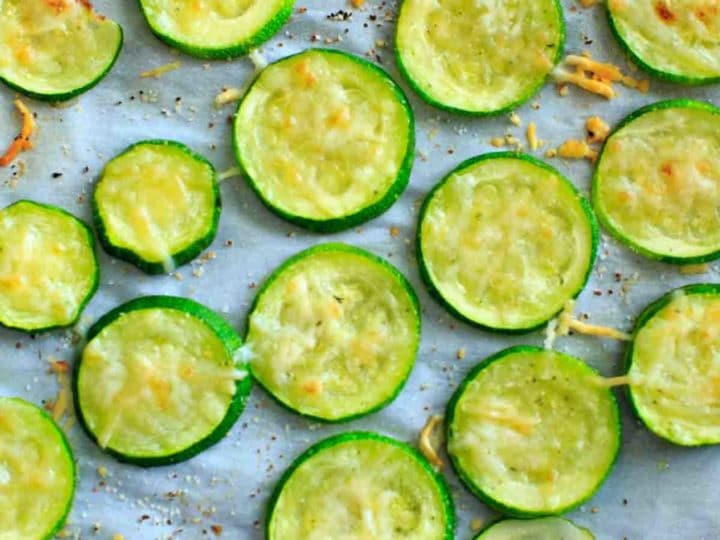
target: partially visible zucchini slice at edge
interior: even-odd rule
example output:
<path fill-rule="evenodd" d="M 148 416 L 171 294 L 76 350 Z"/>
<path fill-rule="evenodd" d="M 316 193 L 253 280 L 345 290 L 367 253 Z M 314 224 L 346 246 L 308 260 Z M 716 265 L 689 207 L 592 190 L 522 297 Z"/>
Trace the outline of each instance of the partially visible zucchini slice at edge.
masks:
<path fill-rule="evenodd" d="M 716 213 L 720 203 L 720 109 L 708 103 L 684 99 L 659 102 L 639 109 L 623 120 L 607 140 L 598 161 L 593 181 L 592 198 L 599 221 L 610 233 L 633 250 L 647 257 L 674 264 L 697 264 L 720 258 L 720 216 Z"/>
<path fill-rule="evenodd" d="M 333 49 L 311 49 L 271 64 L 260 73 L 239 105 L 234 126 L 234 145 L 236 156 L 252 188 L 271 211 L 294 224 L 319 232 L 335 232 L 352 227 L 384 213 L 400 196 L 408 184 L 414 156 L 415 130 L 412 110 L 400 87 L 380 68 L 361 58 Z"/>
<path fill-rule="evenodd" d="M 626 361 L 630 401 L 639 418 L 653 433 L 675 444 L 686 446 L 720 444 L 720 362 L 715 352 L 720 346 L 720 284 L 694 284 L 674 290 L 654 302 L 644 310 L 637 320 L 632 342 L 626 353 Z"/>
<path fill-rule="evenodd" d="M 285 24 L 292 14 L 294 0 L 246 0 L 242 2 L 197 2 L 169 0 L 139 0 L 139 5 L 146 20 L 154 34 L 162 41 L 192 56 L 211 59 L 229 59 L 243 55 L 268 40 Z"/>
<path fill-rule="evenodd" d="M 342 244 L 322 244 L 299 253 L 282 264 L 266 281 L 259 291 L 250 312 L 245 340 L 252 354 L 251 367 L 254 377 L 283 405 L 298 413 L 324 421 L 346 421 L 378 410 L 393 400 L 402 389 L 414 365 L 420 339 L 420 306 L 411 285 L 401 273 L 386 261 L 364 250 Z"/>
<path fill-rule="evenodd" d="M 35 332 L 70 326 L 76 322 L 85 306 L 98 288 L 99 267 L 95 252 L 95 243 L 92 233 L 86 224 L 60 208 L 22 199 L 0 211 L 0 325 L 28 332 Z"/>
<path fill-rule="evenodd" d="M 598 241 L 597 224 L 589 204 L 567 179 L 551 167 L 527 155 L 503 152 L 482 155 L 463 162 L 432 190 L 421 207 L 418 231 L 418 257 L 422 276 L 431 291 L 451 313 L 470 323 L 490 330 L 504 332 L 526 332 L 543 325 L 560 311 L 568 300 L 578 295 L 586 283 L 595 258 Z"/>
<path fill-rule="evenodd" d="M 216 234 L 221 211 L 221 200 L 215 170 L 211 163 L 181 143 L 164 140 L 150 140 L 134 144 L 106 165 L 97 184 L 93 198 L 94 217 L 100 241 L 108 253 L 134 264 L 149 274 L 168 273 L 193 259 L 211 244 Z"/>
<path fill-rule="evenodd" d="M 92 326 L 87 335 L 88 342 L 76 364 L 73 382 L 75 403 L 79 421 L 91 438 L 104 450 L 120 460 L 142 466 L 168 465 L 189 459 L 221 440 L 231 428 L 243 410 L 252 382 L 245 365 L 239 359 L 240 338 L 225 320 L 207 308 L 188 299 L 163 296 L 138 298 L 111 311 Z"/>
<path fill-rule="evenodd" d="M 594 536 L 589 530 L 580 527 L 566 519 L 554 517 L 524 520 L 510 519 L 503 520 L 492 525 L 483 531 L 475 540 L 595 540 Z"/>
<path fill-rule="evenodd" d="M 537 92 L 562 55 L 565 39 L 565 27 L 562 9 L 559 0 L 543 0 L 485 3 L 468 0 L 451 0 L 440 3 L 432 0 L 404 0 L 399 11 L 396 38 L 396 52 L 399 68 L 415 91 L 431 105 L 454 112 L 476 115 L 499 114 L 510 110 L 528 99 Z"/>
<path fill-rule="evenodd" d="M 67 100 L 92 88 L 110 71 L 120 53 L 123 40 L 123 31 L 117 23 L 95 12 L 89 2 L 78 0 L 63 0 L 59 2 L 50 2 L 46 0 L 6 0 L 0 3 L 0 50 L 4 51 L 0 58 L 0 79 L 14 89 L 34 98 L 51 101 Z"/>
<path fill-rule="evenodd" d="M 317 443 L 297 458 L 279 481 L 270 500 L 266 528 L 267 540 L 285 540 L 289 538 L 320 538 L 327 540 L 358 538 L 421 538 L 425 540 L 453 540 L 454 534 L 455 514 L 451 496 L 442 476 L 436 473 L 422 455 L 407 444 L 378 434 L 365 432 L 351 432 L 340 434 Z"/>
<path fill-rule="evenodd" d="M 76 470 L 72 451 L 64 434 L 48 415 L 40 408 L 21 399 L 0 397 L 0 520 L 3 538 L 30 540 L 50 540 L 61 530 L 72 506 L 76 481 Z"/>
<path fill-rule="evenodd" d="M 589 500 L 600 487 L 612 469 L 620 447 L 620 424 L 619 411 L 613 394 L 601 384 L 597 373 L 580 360 L 552 350 L 523 346 L 504 350 L 486 359 L 472 370 L 453 395 L 446 412 L 448 453 L 459 476 L 471 491 L 493 508 L 509 516 L 524 518 L 562 514 Z"/>

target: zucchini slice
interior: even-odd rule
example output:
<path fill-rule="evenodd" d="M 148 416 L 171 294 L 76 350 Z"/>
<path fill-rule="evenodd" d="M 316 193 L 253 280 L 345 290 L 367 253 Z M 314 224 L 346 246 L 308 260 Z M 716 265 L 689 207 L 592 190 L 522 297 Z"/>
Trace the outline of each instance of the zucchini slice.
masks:
<path fill-rule="evenodd" d="M 99 267 L 94 248 L 94 240 L 88 225 L 58 207 L 22 200 L 0 210 L 0 324 L 10 328 L 31 332 L 42 331 L 74 325 L 85 306 L 97 289 L 99 277 Z"/>
<path fill-rule="evenodd" d="M 680 84 L 705 84 L 720 81 L 720 11 L 715 0 L 608 0 L 607 5 L 610 27 L 622 47 L 640 67 L 659 78 Z"/>
<path fill-rule="evenodd" d="M 632 343 L 626 354 L 626 361 L 631 403 L 640 419 L 655 434 L 675 444 L 686 446 L 720 444 L 720 360 L 716 353 L 720 344 L 720 284 L 695 284 L 678 289 L 664 296 L 646 308 L 637 320 Z"/>
<path fill-rule="evenodd" d="M 544 324 L 562 309 L 567 301 L 579 294 L 588 279 L 597 249 L 597 225 L 588 203 L 567 180 L 551 167 L 526 155 L 511 153 L 491 153 L 465 161 L 436 186 L 426 199 L 420 213 L 418 244 L 421 273 L 430 290 L 451 313 L 466 321 L 487 329 L 505 332 L 529 331 Z"/>
<path fill-rule="evenodd" d="M 0 57 L 0 79 L 12 88 L 34 98 L 51 101 L 60 101 L 72 98 L 92 88 L 110 71 L 120 53 L 123 40 L 123 31 L 117 23 L 95 12 L 87 0 L 5 0 L 0 3 L 0 49 L 3 53 Z"/>
<path fill-rule="evenodd" d="M 442 477 L 434 471 L 424 457 L 407 444 L 378 434 L 365 432 L 351 432 L 340 434 L 317 443 L 299 456 L 281 478 L 270 500 L 266 529 L 267 540 L 285 540 L 289 538 L 301 538 L 305 540 L 359 540 L 363 539 L 452 540 L 454 536 L 454 507 L 447 487 Z"/>
<path fill-rule="evenodd" d="M 246 343 L 252 353 L 251 368 L 254 376 L 281 404 L 298 413 L 325 421 L 346 421 L 378 410 L 391 402 L 401 390 L 414 365 L 420 339 L 420 307 L 412 287 L 402 274 L 387 262 L 364 250 L 341 244 L 323 244 L 304 251 L 289 259 L 268 278 L 258 293 L 248 319 Z"/>
<path fill-rule="evenodd" d="M 538 91 L 562 55 L 565 39 L 565 29 L 562 8 L 558 0 L 479 2 L 475 0 L 404 0 L 399 13 L 396 37 L 396 51 L 399 68 L 415 91 L 431 105 L 454 112 L 476 115 L 497 114 L 511 110 L 528 99 Z"/>
<path fill-rule="evenodd" d="M 211 163 L 181 143 L 163 140 L 150 140 L 134 144 L 107 164 L 102 173 L 93 197 L 94 216 L 99 238 L 106 251 L 112 255 L 132 263 L 150 274 L 170 273 L 175 267 L 188 263 L 211 244 L 216 234 L 221 211 L 221 200 L 215 170 Z"/>
<path fill-rule="evenodd" d="M 566 519 L 554 517 L 525 520 L 510 519 L 498 522 L 489 527 L 474 540 L 595 540 L 594 536 L 589 530 L 580 527 Z"/>
<path fill-rule="evenodd" d="M 233 329 L 219 316 L 207 308 L 188 299 L 164 296 L 138 298 L 113 310 L 101 318 L 88 332 L 88 341 L 75 368 L 74 394 L 79 420 L 91 438 L 105 451 L 122 461 L 146 467 L 176 463 L 191 458 L 222 439 L 234 424 L 243 409 L 252 384 L 249 373 L 237 354 L 242 342 Z"/>
<path fill-rule="evenodd" d="M 30 540 L 51 540 L 61 529 L 70 511 L 75 491 L 76 477 L 75 464 L 71 449 L 63 433 L 42 409 L 21 399 L 0 397 L 0 523 L 2 527 L 0 538 L 11 540 L 15 539 Z"/>
<path fill-rule="evenodd" d="M 414 156 L 414 119 L 412 111 L 402 91 L 383 70 L 363 59 L 336 50 L 314 49 L 281 60 L 267 67 L 256 79 L 239 105 L 234 128 L 234 145 L 238 162 L 247 175 L 251 186 L 269 209 L 290 222 L 320 232 L 334 232 L 349 228 L 380 215 L 394 203 L 407 186 Z"/>
<path fill-rule="evenodd" d="M 270 39 L 290 18 L 295 0 L 139 0 L 140 7 L 153 33 L 164 42 L 192 56 L 211 59 L 228 59 L 241 56 Z"/>
<path fill-rule="evenodd" d="M 600 222 L 610 233 L 633 250 L 647 257 L 671 263 L 690 264 L 707 262 L 720 257 L 720 215 L 716 212 L 720 204 L 720 109 L 706 103 L 688 100 L 672 100 L 656 103 L 640 109 L 624 120 L 607 141 L 598 162 L 593 181 L 593 203 Z"/>
<path fill-rule="evenodd" d="M 493 355 L 473 369 L 454 394 L 447 410 L 448 452 L 459 476 L 472 492 L 492 507 L 510 516 L 523 517 L 562 514 L 590 499 L 599 488 L 614 464 L 620 446 L 620 423 L 618 407 L 611 391 L 597 383 L 599 376 L 582 361 L 555 351 L 524 346 L 510 348 Z"/>

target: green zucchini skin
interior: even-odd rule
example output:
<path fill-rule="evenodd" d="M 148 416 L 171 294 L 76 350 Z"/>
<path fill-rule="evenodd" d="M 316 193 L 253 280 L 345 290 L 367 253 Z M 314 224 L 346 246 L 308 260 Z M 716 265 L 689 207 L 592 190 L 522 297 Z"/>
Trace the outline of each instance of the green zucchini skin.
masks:
<path fill-rule="evenodd" d="M 293 12 L 295 0 L 285 0 L 284 5 L 269 22 L 254 35 L 244 41 L 231 46 L 217 48 L 194 45 L 175 39 L 157 29 L 151 22 L 142 0 L 137 0 L 139 8 L 152 32 L 160 41 L 190 56 L 202 59 L 215 60 L 230 60 L 243 56 L 272 38 L 289 20 Z"/>
<path fill-rule="evenodd" d="M 171 258 L 176 268 L 188 263 L 194 259 L 212 244 L 216 236 L 222 209 L 222 199 L 219 187 L 217 172 L 211 162 L 182 143 L 171 140 L 155 140 L 145 140 L 132 144 L 111 160 L 119 158 L 136 148 L 145 145 L 159 145 L 177 148 L 191 158 L 208 166 L 213 173 L 213 189 L 215 200 L 212 225 L 207 233 L 176 253 L 171 254 Z M 149 275 L 157 275 L 166 274 L 167 270 L 163 263 L 148 261 L 130 249 L 119 246 L 113 243 L 101 215 L 97 198 L 97 186 L 92 198 L 92 210 L 93 220 L 100 243 L 105 251 L 112 256 L 130 263 Z M 100 174 L 101 182 L 104 175 L 104 171 Z"/>
<path fill-rule="evenodd" d="M 559 314 L 561 309 L 548 319 L 530 327 L 518 329 L 496 328 L 479 323 L 464 315 L 445 299 L 433 281 L 423 255 L 421 230 L 423 220 L 435 193 L 440 190 L 453 175 L 473 165 L 489 159 L 510 158 L 522 160 L 542 168 L 552 173 L 565 182 L 577 196 L 579 202 L 591 226 L 591 239 L 592 243 L 590 261 L 583 283 L 571 298 L 577 298 L 584 288 L 592 272 L 597 255 L 599 243 L 599 229 L 595 214 L 590 204 L 570 181 L 551 166 L 527 154 L 519 152 L 493 152 L 467 159 L 446 175 L 428 194 L 424 200 L 419 213 L 416 238 L 416 250 L 418 254 L 418 262 L 421 277 L 432 297 L 442 306 L 457 319 L 482 330 L 502 335 L 518 335 L 528 333 L 545 327 L 550 320 Z"/>
<path fill-rule="evenodd" d="M 412 457 L 435 481 L 435 485 L 442 499 L 444 513 L 446 517 L 445 540 L 453 540 L 455 527 L 455 506 L 447 484 L 443 476 L 434 470 L 425 457 L 417 450 L 408 444 L 375 432 L 359 431 L 352 431 L 332 436 L 315 444 L 299 455 L 282 475 L 278 481 L 272 494 L 267 504 L 265 527 L 265 537 L 270 538 L 270 525 L 276 504 L 286 483 L 296 470 L 306 461 L 318 453 L 333 446 L 347 442 L 369 440 L 390 444 L 402 449 L 407 455 Z"/>
<path fill-rule="evenodd" d="M 700 283 L 683 286 L 671 291 L 654 301 L 643 310 L 636 320 L 632 338 L 625 352 L 623 361 L 624 365 L 624 373 L 628 374 L 633 364 L 633 357 L 635 349 L 635 340 L 638 334 L 648 322 L 661 310 L 674 300 L 678 294 L 720 296 L 720 284 L 708 283 Z M 671 438 L 657 432 L 649 422 L 647 422 L 636 402 L 631 385 L 627 385 L 625 391 L 632 410 L 637 417 L 645 426 L 651 432 L 658 437 L 676 445 L 688 447 L 695 447 L 712 446 L 720 444 L 720 440 L 710 440 L 702 441 L 691 444 Z"/>
<path fill-rule="evenodd" d="M 422 309 L 415 290 L 405 276 L 396 268 L 386 260 L 367 251 L 343 243 L 327 243 L 314 246 L 294 255 L 285 261 L 268 276 L 259 288 L 257 293 L 247 313 L 244 327 L 243 340 L 247 342 L 250 326 L 250 320 L 264 294 L 284 271 L 299 261 L 318 253 L 337 251 L 362 256 L 381 266 L 392 274 L 402 285 L 412 303 L 417 322 L 416 331 L 419 339 L 422 325 Z M 349 422 L 370 415 L 383 409 L 396 399 L 405 386 L 414 366 L 414 361 L 409 367 L 408 371 L 403 381 L 387 399 L 365 411 L 335 419 L 329 419 L 300 412 L 281 400 L 256 377 L 255 380 L 277 404 L 287 411 L 313 421 L 331 425 Z M 252 364 L 248 365 L 252 373 Z"/>
<path fill-rule="evenodd" d="M 447 105 L 427 94 L 412 77 L 404 63 L 401 54 L 396 32 L 394 39 L 395 58 L 398 69 L 407 83 L 417 95 L 430 105 L 441 110 L 463 116 L 479 118 L 497 116 L 508 113 L 512 111 L 526 102 L 539 92 L 546 82 L 546 78 L 538 83 L 526 96 L 496 110 L 484 111 L 476 111 L 463 109 Z M 563 9 L 560 0 L 553 0 L 558 16 L 560 34 L 558 47 L 553 62 L 553 67 L 558 65 L 564 54 L 567 32 Z M 398 12 L 401 13 L 406 0 L 403 0 Z"/>
<path fill-rule="evenodd" d="M 689 257 L 679 257 L 661 254 L 652 251 L 641 246 L 617 230 L 601 207 L 597 197 L 599 191 L 600 173 L 600 164 L 604 153 L 613 136 L 625 127 L 644 115 L 656 111 L 677 108 L 686 108 L 707 111 L 718 116 L 720 122 L 720 108 L 709 103 L 690 99 L 671 99 L 650 104 L 640 108 L 629 115 L 617 125 L 606 139 L 600 152 L 592 179 L 591 191 L 593 208 L 601 227 L 608 231 L 611 235 L 632 251 L 644 257 L 661 262 L 678 265 L 701 264 L 714 261 L 720 257 L 720 249 L 704 255 Z"/>
<path fill-rule="evenodd" d="M 71 322 L 67 324 L 59 324 L 36 328 L 27 328 L 4 321 L 0 319 L 0 325 L 10 329 L 19 331 L 28 334 L 33 334 L 71 327 L 76 324 L 85 308 L 98 290 L 100 277 L 100 266 L 95 247 L 95 240 L 91 228 L 83 221 L 67 211 L 57 206 L 38 202 L 26 199 L 16 201 L 5 208 L 7 209 L 20 204 L 28 204 L 53 212 L 60 214 L 71 219 L 82 228 L 87 238 L 87 242 L 90 247 L 94 261 L 95 271 L 93 275 L 93 280 L 90 288 L 84 299 L 80 302 L 75 316 Z"/>
<path fill-rule="evenodd" d="M 86 336 L 86 342 L 90 342 L 94 337 L 124 314 L 138 310 L 161 308 L 176 310 L 191 315 L 206 324 L 224 344 L 229 354 L 235 353 L 242 345 L 242 341 L 233 328 L 219 315 L 205 306 L 185 298 L 169 296 L 147 296 L 134 299 L 108 312 L 90 327 Z M 145 468 L 176 464 L 190 459 L 219 442 L 226 436 L 243 411 L 253 385 L 252 377 L 249 373 L 245 378 L 236 382 L 236 392 L 221 423 L 205 438 L 180 451 L 170 455 L 159 457 L 141 457 L 129 456 L 109 448 L 101 449 L 119 461 Z M 96 436 L 90 429 L 86 423 L 80 403 L 78 387 L 79 375 L 82 363 L 82 352 L 81 350 L 74 364 L 72 381 L 73 401 L 79 423 L 89 438 L 100 447 Z"/>
<path fill-rule="evenodd" d="M 248 184 L 268 210 L 286 221 L 315 233 L 338 233 L 359 225 L 380 216 L 392 207 L 404 192 L 409 183 L 415 156 L 415 119 L 413 110 L 402 88 L 380 67 L 364 59 L 337 49 L 317 48 L 311 50 L 345 57 L 386 80 L 390 83 L 396 98 L 401 102 L 408 118 L 408 141 L 407 150 L 395 180 L 382 199 L 349 215 L 323 220 L 318 220 L 295 215 L 280 208 L 267 199 L 247 170 L 240 153 L 237 138 L 237 126 L 233 131 L 233 147 L 236 159 Z M 244 99 L 248 97 L 259 78 L 259 73 L 246 91 L 245 95 L 238 105 L 237 111 L 241 109 Z M 277 65 L 308 51 L 304 51 L 273 62 L 270 66 Z M 235 127 L 238 122 L 236 113 Z"/>
<path fill-rule="evenodd" d="M 611 462 L 605 474 L 598 482 L 596 488 L 580 500 L 571 505 L 552 513 L 520 511 L 493 499 L 478 487 L 464 470 L 453 453 L 448 452 L 454 470 L 467 489 L 490 508 L 506 516 L 521 519 L 539 518 L 563 514 L 567 513 L 579 507 L 592 498 L 602 486 L 611 473 L 619 455 L 622 432 L 620 413 L 615 395 L 609 391 L 613 406 L 615 423 L 617 427 L 617 445 Z M 446 408 L 446 441 L 452 437 L 452 428 L 457 404 L 466 389 L 482 370 L 512 354 L 525 352 L 529 353 L 544 352 L 544 348 L 522 345 L 508 348 L 500 351 L 488 357 L 472 369 L 458 387 L 452 396 Z M 558 355 L 574 362 L 579 362 L 579 360 L 554 350 Z M 593 368 L 586 366 L 589 373 L 597 373 Z"/>
<path fill-rule="evenodd" d="M 474 540 L 492 540 L 495 527 L 500 526 L 507 521 L 517 521 L 519 520 L 507 519 L 501 519 L 492 523 L 483 530 Z M 557 517 L 552 518 L 552 519 L 564 521 L 565 522 L 577 530 L 578 534 L 582 534 L 586 536 L 586 540 L 595 540 L 595 537 L 589 529 L 577 525 L 568 519 Z M 532 520 L 523 520 L 527 523 L 531 523 L 534 521 Z M 565 540 L 566 536 L 563 536 L 560 540 Z"/>

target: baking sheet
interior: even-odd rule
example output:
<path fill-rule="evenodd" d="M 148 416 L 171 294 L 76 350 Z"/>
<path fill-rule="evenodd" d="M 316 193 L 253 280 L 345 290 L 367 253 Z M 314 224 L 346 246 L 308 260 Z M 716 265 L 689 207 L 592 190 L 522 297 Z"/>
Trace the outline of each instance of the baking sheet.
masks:
<path fill-rule="evenodd" d="M 536 121 L 540 138 L 555 146 L 569 137 L 582 138 L 585 118 L 596 113 L 613 124 L 639 106 L 664 98 L 690 97 L 720 102 L 720 87 L 686 88 L 653 82 L 647 95 L 620 87 L 620 96 L 611 102 L 574 90 L 561 99 L 550 84 L 537 97 L 539 111 L 527 104 L 517 109 L 524 127 L 514 127 L 506 116 L 490 119 L 468 119 L 440 112 L 420 102 L 398 75 L 391 47 L 396 3 L 368 0 L 362 10 L 352 9 L 347 0 L 301 0 L 291 21 L 261 52 L 270 61 L 311 46 L 330 46 L 374 58 L 406 89 L 417 116 L 418 156 L 408 190 L 387 214 L 357 229 L 330 237 L 306 233 L 269 214 L 240 178 L 222 183 L 224 207 L 218 237 L 211 249 L 217 258 L 180 269 L 181 277 L 147 277 L 133 267 L 101 253 L 101 289 L 88 306 L 83 320 L 90 322 L 118 304 L 147 293 L 189 296 L 224 314 L 237 328 L 241 326 L 258 282 L 286 258 L 304 248 L 331 239 L 361 246 L 388 258 L 406 274 L 418 292 L 424 311 L 423 340 L 416 367 L 399 399 L 382 412 L 340 427 L 314 424 L 282 410 L 257 386 L 245 412 L 226 440 L 187 463 L 148 471 L 120 464 L 98 451 L 77 425 L 68 432 L 81 471 L 76 501 L 66 532 L 70 538 L 110 538 L 118 532 L 127 539 L 214 538 L 212 526 L 220 525 L 222 539 L 261 539 L 264 507 L 276 481 L 294 457 L 314 441 L 351 428 L 376 430 L 406 441 L 414 441 L 429 414 L 441 413 L 454 388 L 472 366 L 487 355 L 513 344 L 543 344 L 542 332 L 505 338 L 479 331 L 452 319 L 430 298 L 419 279 L 413 246 L 417 204 L 438 180 L 463 159 L 492 150 L 490 138 L 510 132 L 522 139 L 527 122 Z M 35 149 L 21 156 L 27 170 L 19 180 L 10 168 L 0 170 L 2 206 L 24 197 L 57 204 L 88 220 L 90 216 L 88 198 L 103 163 L 133 142 L 150 137 L 178 139 L 207 156 L 221 171 L 233 166 L 228 118 L 234 107 L 215 110 L 211 101 L 223 86 L 240 86 L 252 77 L 253 67 L 249 59 L 209 63 L 176 54 L 151 36 L 133 1 L 96 0 L 97 9 L 123 24 L 126 45 L 117 65 L 99 87 L 61 109 L 27 99 L 39 120 Z M 593 530 L 599 539 L 720 539 L 720 448 L 680 449 L 655 438 L 630 415 L 626 400 L 621 398 L 624 431 L 622 449 L 616 469 L 596 497 L 569 517 Z M 633 318 L 646 304 L 672 287 L 695 281 L 719 281 L 717 265 L 705 276 L 682 276 L 675 267 L 643 261 L 603 236 L 600 258 L 577 309 L 591 315 L 591 321 L 629 329 Z M 57 381 L 47 370 L 49 357 L 71 361 L 75 352 L 68 331 L 30 337 L 0 329 L 0 395 L 16 395 L 37 403 L 57 396 Z M 568 28 L 567 53 L 588 50 L 596 57 L 630 69 L 610 35 L 601 8 L 581 9 L 575 0 L 563 0 Z M 555 347 L 583 358 L 606 375 L 619 373 L 620 345 L 587 337 L 559 338 Z M 457 539 L 472 539 L 471 520 L 491 520 L 493 514 L 466 492 L 450 469 L 445 471 L 458 508 Z M 13 91 L 0 88 L 0 141 L 10 141 L 19 127 L 12 107 Z M 587 193 L 591 167 L 585 162 L 551 161 Z M 179 60 L 183 66 L 159 79 L 139 79 L 139 72 Z M 331 21 L 326 16 L 341 9 L 354 13 L 349 21 Z M 455 359 L 460 348 L 467 349 L 464 360 Z M 401 234 L 394 239 L 388 231 L 397 226 Z M 97 472 L 103 466 L 109 472 L 104 480 Z"/>

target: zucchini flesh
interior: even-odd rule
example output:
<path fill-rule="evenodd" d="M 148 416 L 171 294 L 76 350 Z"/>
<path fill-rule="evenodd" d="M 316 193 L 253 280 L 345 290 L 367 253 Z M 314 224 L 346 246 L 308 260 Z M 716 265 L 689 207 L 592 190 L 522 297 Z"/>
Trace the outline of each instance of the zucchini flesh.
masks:
<path fill-rule="evenodd" d="M 476 540 L 594 540 L 594 536 L 586 529 L 581 528 L 568 520 L 554 517 L 548 517 L 531 520 L 503 520 L 491 526 L 476 538 Z"/>
<path fill-rule="evenodd" d="M 94 250 L 94 242 L 91 232 L 84 223 L 59 208 L 27 201 L 20 201 L 0 211 L 0 322 L 5 326 L 26 331 L 36 331 L 72 325 L 78 318 L 83 308 L 97 288 L 99 269 Z"/>
<path fill-rule="evenodd" d="M 22 400 L 13 398 L 0 398 L 0 525 L 0 540 L 44 540 L 54 538 L 63 525 L 71 507 L 75 489 L 75 465 L 71 450 L 63 434 L 51 419 L 38 407 Z"/>
<path fill-rule="evenodd" d="M 609 0 L 608 9 L 611 25 L 616 36 L 638 65 L 659 77 L 679 83 L 698 84 L 720 81 L 720 10 L 715 0 Z"/>
<path fill-rule="evenodd" d="M 191 55 L 204 58 L 230 58 L 244 54 L 272 37 L 291 16 L 294 0 L 140 0 L 140 5 L 144 15 L 153 32 L 162 40 Z"/>
<path fill-rule="evenodd" d="M 137 143 L 108 163 L 102 174 L 94 195 L 95 218 L 102 243 L 110 253 L 133 263 L 149 273 L 163 273 L 190 261 L 211 243 L 216 233 L 220 212 L 220 199 L 215 170 L 209 162 L 179 142 L 158 140 Z"/>
<path fill-rule="evenodd" d="M 253 354 L 251 365 L 254 377 L 278 400 L 291 409 L 305 415 L 328 421 L 347 420 L 376 410 L 387 404 L 399 393 L 414 364 L 420 336 L 420 314 L 415 294 L 406 279 L 389 264 L 365 251 L 340 244 L 326 244 L 302 252 L 285 263 L 270 277 L 259 293 L 250 315 L 246 342 Z"/>
<path fill-rule="evenodd" d="M 687 100 L 677 100 L 654 104 L 633 113 L 609 138 L 600 157 L 594 179 L 593 202 L 599 218 L 611 233 L 632 249 L 648 257 L 676 263 L 700 263 L 717 258 L 720 253 L 720 218 L 716 210 L 720 203 L 720 109 L 704 103 Z"/>
<path fill-rule="evenodd" d="M 709 444 L 720 444 L 720 362 L 715 351 L 720 347 L 720 286 L 700 284 L 673 291 L 650 306 L 639 318 L 632 346 L 628 353 L 629 392 L 634 408 L 645 425 L 657 435 L 679 445 L 694 446 Z"/>
<path fill-rule="evenodd" d="M 577 295 L 584 285 L 593 262 L 597 243 L 596 224 L 587 203 L 557 171 L 527 156 L 501 153 L 485 155 L 466 161 L 440 183 L 427 198 L 421 211 L 419 233 L 420 262 L 424 278 L 432 290 L 453 313 L 470 322 L 491 329 L 503 331 L 521 331 L 533 329 L 553 317 L 569 299 Z"/>
<path fill-rule="evenodd" d="M 487 114 L 505 111 L 530 98 L 540 87 L 561 56 L 565 37 L 562 9 L 556 0 L 478 2 L 474 0 L 405 0 L 400 9 L 396 39 L 397 56 L 401 70 L 418 93 L 431 104 L 456 111 L 474 114 Z"/>
<path fill-rule="evenodd" d="M 113 21 L 93 11 L 89 2 L 77 0 L 4 0 L 0 5 L 0 50 L 5 51 L 0 57 L 0 79 L 19 91 L 40 99 L 61 100 L 70 98 L 94 86 L 111 68 L 119 53 L 123 39 L 121 27 Z"/>
<path fill-rule="evenodd" d="M 305 227 L 330 232 L 350 227 L 381 214 L 397 199 L 407 185 L 414 152 L 414 126 L 412 112 L 401 90 L 383 71 L 364 60 L 338 51 L 315 49 L 284 59 L 269 66 L 259 75 L 239 106 L 234 129 L 236 154 L 253 187 L 267 206 L 284 218 Z"/>
<path fill-rule="evenodd" d="M 280 481 L 272 498 L 267 527 L 267 540 L 298 538 L 306 540 L 360 540 L 368 538 L 391 538 L 401 540 L 449 540 L 453 539 L 454 511 L 446 486 L 440 477 L 434 473 L 424 458 L 406 444 L 371 433 L 345 433 L 323 441 L 310 448 L 296 460 Z"/>
<path fill-rule="evenodd" d="M 611 392 L 597 383 L 597 374 L 581 361 L 557 352 L 530 347 L 517 347 L 502 351 L 477 366 L 456 391 L 448 408 L 448 452 L 459 475 L 473 492 L 493 507 L 511 516 L 526 517 L 564 513 L 590 498 L 601 485 L 614 463 L 620 444 L 619 412 Z"/>
<path fill-rule="evenodd" d="M 75 377 L 76 399 L 83 426 L 100 447 L 122 460 L 146 466 L 168 464 L 188 459 L 218 441 L 231 427 L 241 410 L 249 389 L 249 378 L 244 366 L 236 364 L 234 353 L 240 345 L 240 339 L 225 322 L 206 308 L 189 300 L 169 297 L 148 297 L 138 299 L 109 313 L 90 330 L 91 338 L 82 353 Z"/>

